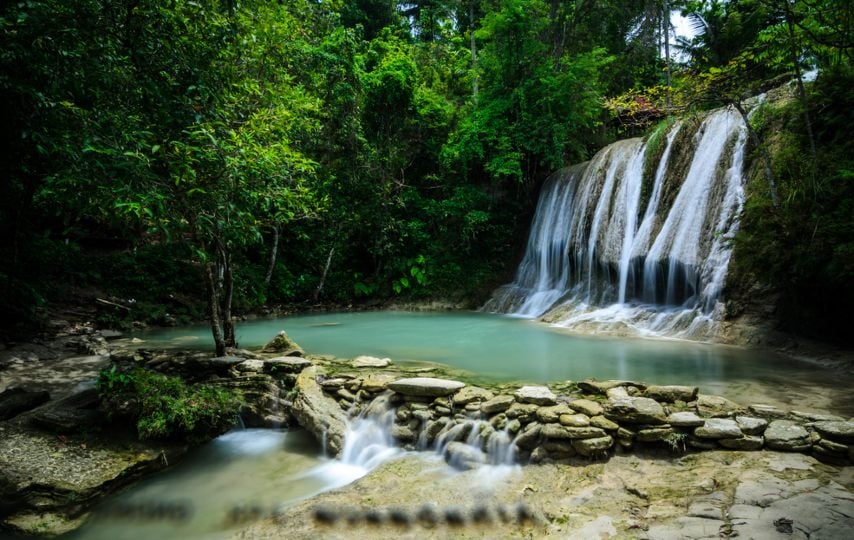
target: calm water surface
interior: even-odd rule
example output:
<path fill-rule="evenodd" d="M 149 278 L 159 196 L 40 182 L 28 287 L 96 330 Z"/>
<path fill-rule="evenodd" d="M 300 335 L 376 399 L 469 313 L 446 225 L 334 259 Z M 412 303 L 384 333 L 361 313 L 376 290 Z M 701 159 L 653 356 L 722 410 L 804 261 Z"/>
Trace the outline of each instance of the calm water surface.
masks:
<path fill-rule="evenodd" d="M 577 335 L 534 321 L 499 315 L 470 312 L 424 313 L 382 311 L 309 315 L 244 322 L 237 326 L 238 345 L 245 348 L 260 347 L 281 330 L 285 331 L 309 353 L 350 357 L 368 355 L 391 358 L 395 362 L 437 362 L 468 371 L 481 380 L 545 382 L 591 378 L 602 379 L 629 379 L 658 384 L 698 384 L 703 392 L 723 395 L 744 403 L 761 402 L 815 410 L 833 410 L 842 414 L 854 414 L 854 399 L 849 395 L 854 377 L 769 352 L 685 341 L 603 338 Z M 211 347 L 210 330 L 205 326 L 150 331 L 138 337 L 147 341 L 143 346 Z"/>
<path fill-rule="evenodd" d="M 361 471 L 343 471 L 336 462 L 319 459 L 320 449 L 310 434 L 301 430 L 288 431 L 249 429 L 232 431 L 194 450 L 175 467 L 154 475 L 101 504 L 83 527 L 63 537 L 72 540 L 210 539 L 227 537 L 235 530 L 265 516 L 271 515 L 320 492 L 344 485 L 361 475 Z"/>

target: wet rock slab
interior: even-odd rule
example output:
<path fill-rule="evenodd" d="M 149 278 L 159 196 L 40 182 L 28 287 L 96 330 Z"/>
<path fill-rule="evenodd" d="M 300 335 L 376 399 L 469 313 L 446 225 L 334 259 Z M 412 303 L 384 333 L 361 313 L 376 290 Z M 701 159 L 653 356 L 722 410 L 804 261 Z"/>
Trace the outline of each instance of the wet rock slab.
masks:
<path fill-rule="evenodd" d="M 441 538 L 551 538 L 586 540 L 592 538 L 661 539 L 741 538 L 770 539 L 800 538 L 847 539 L 854 522 L 851 506 L 854 473 L 826 467 L 809 456 L 771 452 L 712 451 L 669 460 L 653 460 L 617 455 L 608 462 L 591 463 L 586 457 L 567 465 L 547 463 L 487 474 L 477 468 L 450 475 L 426 464 L 422 457 L 412 454 L 388 463 L 351 485 L 302 502 L 278 516 L 252 525 L 236 534 L 235 538 L 343 539 L 347 538 L 406 539 Z M 361 519 L 348 521 L 347 516 L 363 516 L 370 511 L 381 517 L 374 523 Z M 791 520 L 792 534 L 780 533 L 774 523 L 785 524 Z M 392 513 L 408 516 L 406 520 L 392 520 Z M 430 486 L 429 501 L 425 501 L 424 486 Z"/>

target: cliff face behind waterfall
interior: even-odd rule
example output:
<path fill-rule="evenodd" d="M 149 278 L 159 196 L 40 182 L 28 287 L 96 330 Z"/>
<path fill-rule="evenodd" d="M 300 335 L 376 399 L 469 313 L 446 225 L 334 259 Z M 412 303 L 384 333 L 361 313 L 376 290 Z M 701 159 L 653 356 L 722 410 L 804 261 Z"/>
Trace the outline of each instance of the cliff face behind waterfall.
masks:
<path fill-rule="evenodd" d="M 538 318 L 576 329 L 681 337 L 704 340 L 716 338 L 723 315 L 722 295 L 744 200 L 744 160 L 747 131 L 740 113 L 725 107 L 699 117 L 666 123 L 645 139 L 627 139 L 605 147 L 588 162 L 557 171 L 543 186 L 525 252 L 513 282 L 496 290 L 484 309 Z"/>

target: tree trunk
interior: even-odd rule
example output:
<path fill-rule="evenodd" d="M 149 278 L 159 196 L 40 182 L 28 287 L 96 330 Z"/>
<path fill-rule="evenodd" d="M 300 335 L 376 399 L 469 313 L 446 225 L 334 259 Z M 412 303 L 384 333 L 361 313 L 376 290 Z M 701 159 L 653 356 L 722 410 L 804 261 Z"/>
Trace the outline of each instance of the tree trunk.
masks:
<path fill-rule="evenodd" d="M 204 265 L 208 291 L 209 319 L 217 356 L 224 356 L 226 347 L 225 341 L 223 336 L 218 287 L 218 282 L 213 263 L 209 262 Z"/>
<path fill-rule="evenodd" d="M 324 269 L 322 273 L 320 281 L 318 286 L 314 293 L 313 298 L 316 303 L 318 299 L 325 283 L 326 278 L 331 265 L 331 262 L 335 252 L 335 247 L 333 246 L 330 250 L 328 255 Z"/>
<path fill-rule="evenodd" d="M 271 248 L 271 252 L 268 266 L 264 281 L 265 286 L 269 285 L 276 262 L 279 242 L 280 235 L 278 226 L 273 227 L 273 242 Z"/>
<path fill-rule="evenodd" d="M 231 254 L 223 250 L 222 254 L 224 271 L 222 296 L 221 300 L 222 306 L 222 320 L 225 346 L 235 348 L 237 345 L 235 335 L 234 323 L 231 312 L 233 295 L 233 276 L 231 264 Z"/>
<path fill-rule="evenodd" d="M 762 157 L 765 174 L 769 187 L 769 192 L 772 200 L 772 204 L 775 209 L 779 207 L 779 197 L 773 172 L 771 157 L 767 149 L 763 144 L 758 134 L 750 125 L 748 115 L 739 101 L 734 101 L 733 105 L 743 118 L 750 138 Z"/>

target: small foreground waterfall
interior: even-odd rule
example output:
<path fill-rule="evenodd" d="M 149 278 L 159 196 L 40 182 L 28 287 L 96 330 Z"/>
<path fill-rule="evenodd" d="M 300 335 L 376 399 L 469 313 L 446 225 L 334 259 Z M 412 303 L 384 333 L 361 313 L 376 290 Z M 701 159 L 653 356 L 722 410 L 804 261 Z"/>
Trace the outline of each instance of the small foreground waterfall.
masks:
<path fill-rule="evenodd" d="M 710 112 L 703 120 L 680 120 L 657 131 L 645 141 L 638 138 L 619 141 L 599 151 L 591 161 L 556 172 L 543 186 L 526 251 L 513 283 L 497 289 L 483 309 L 545 320 L 572 329 L 620 334 L 653 335 L 705 340 L 714 338 L 723 314 L 722 293 L 744 199 L 743 172 L 746 130 L 742 116 L 730 107 Z"/>
<path fill-rule="evenodd" d="M 390 460 L 400 456 L 406 450 L 433 452 L 454 468 L 459 470 L 484 469 L 484 474 L 496 476 L 513 471 L 517 467 L 515 446 L 511 436 L 505 429 L 497 430 L 478 414 L 453 420 L 445 418 L 427 423 L 410 444 L 404 444 L 402 448 L 396 443 L 401 434 L 396 432 L 395 419 L 400 420 L 401 413 L 390 401 L 390 392 L 378 396 L 366 405 L 362 413 L 350 419 L 344 438 L 344 445 L 338 459 L 331 460 L 313 470 L 311 474 L 327 477 L 329 488 L 338 487 L 352 482 Z"/>

